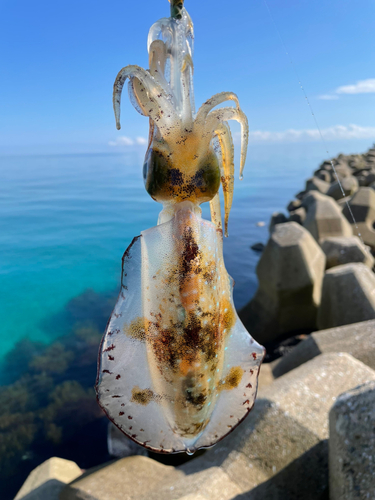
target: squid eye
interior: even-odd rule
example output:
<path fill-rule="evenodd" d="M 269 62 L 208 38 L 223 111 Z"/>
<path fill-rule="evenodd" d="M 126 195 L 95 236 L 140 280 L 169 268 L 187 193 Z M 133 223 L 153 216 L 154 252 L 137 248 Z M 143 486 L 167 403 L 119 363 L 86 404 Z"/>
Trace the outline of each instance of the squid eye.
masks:
<path fill-rule="evenodd" d="M 148 164 L 146 160 L 143 166 L 143 178 L 145 184 L 146 181 L 148 168 Z"/>
<path fill-rule="evenodd" d="M 161 201 L 166 199 L 167 191 L 170 184 L 171 171 L 173 171 L 171 164 L 165 157 L 163 153 L 150 147 L 146 154 L 145 161 L 143 168 L 143 175 L 146 189 L 152 198 Z"/>

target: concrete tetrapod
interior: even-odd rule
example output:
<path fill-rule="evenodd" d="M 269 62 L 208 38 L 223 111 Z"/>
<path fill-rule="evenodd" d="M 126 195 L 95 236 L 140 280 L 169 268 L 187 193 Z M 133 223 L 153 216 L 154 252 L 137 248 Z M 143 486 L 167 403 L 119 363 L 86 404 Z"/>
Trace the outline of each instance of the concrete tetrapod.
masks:
<path fill-rule="evenodd" d="M 375 231 L 374 227 L 375 221 L 375 190 L 370 187 L 362 187 L 354 194 L 349 203 L 350 207 L 357 224 L 360 233 L 365 244 L 369 245 L 374 251 L 375 247 Z M 342 213 L 354 228 L 354 224 L 351 215 L 347 206 L 344 206 Z"/>
<path fill-rule="evenodd" d="M 14 500 L 59 500 L 59 495 L 65 485 L 78 477 L 83 473 L 75 462 L 56 457 L 52 457 L 40 465 L 31 472 L 16 496 Z"/>
<path fill-rule="evenodd" d="M 320 356 L 282 377 L 260 391 L 258 399 L 253 410 L 246 420 L 226 438 L 204 454 L 181 466 L 175 468 L 166 466 L 140 456 L 126 458 L 97 470 L 90 471 L 67 487 L 61 495 L 62 500 L 178 500 L 202 497 L 206 500 L 238 500 L 244 498 L 251 500 L 277 499 L 282 500 L 314 500 L 326 498 L 328 487 L 328 414 L 337 397 L 342 393 L 375 378 L 375 372 L 349 355 L 340 353 Z"/>
<path fill-rule="evenodd" d="M 323 282 L 321 303 L 319 307 L 317 323 L 319 329 L 325 329 L 372 319 L 375 319 L 375 276 L 369 268 L 362 263 L 352 263 L 335 267 L 328 270 L 325 275 Z"/>
<path fill-rule="evenodd" d="M 272 233 L 276 225 L 287 222 L 288 219 L 287 218 L 284 213 L 280 212 L 274 212 L 271 217 L 269 225 L 269 232 Z"/>
<path fill-rule="evenodd" d="M 336 200 L 340 200 L 343 196 L 342 189 L 347 197 L 354 194 L 358 189 L 358 181 L 356 177 L 352 176 L 348 176 L 343 179 L 340 184 L 338 181 L 332 183 L 326 194 Z"/>
<path fill-rule="evenodd" d="M 329 415 L 330 427 L 329 450 L 329 473 L 330 495 L 331 500 L 375 499 L 375 493 L 375 382 L 371 381 L 343 394 L 338 398 Z"/>
<path fill-rule="evenodd" d="M 289 222 L 290 221 L 291 221 L 299 223 L 301 225 L 303 225 L 303 223 L 306 217 L 306 210 L 302 207 L 290 212 Z"/>
<path fill-rule="evenodd" d="M 330 183 L 325 181 L 318 177 L 314 176 L 306 181 L 306 185 L 305 190 L 308 191 L 317 191 L 321 193 L 326 194 L 328 191 L 330 187 Z"/>
<path fill-rule="evenodd" d="M 328 329 L 319 331 L 313 333 L 293 348 L 293 350 L 286 355 L 280 358 L 273 366 L 272 370 L 275 377 L 279 377 L 296 368 L 317 356 L 321 354 L 339 352 L 346 352 L 370 367 L 375 370 L 375 320 L 371 320 L 362 322 Z"/>
<path fill-rule="evenodd" d="M 326 256 L 326 269 L 344 264 L 358 262 L 363 263 L 371 269 L 374 265 L 375 260 L 374 259 L 370 252 L 356 235 L 351 237 L 329 237 L 321 241 L 321 247 Z"/>
<path fill-rule="evenodd" d="M 253 299 L 239 313 L 241 319 L 256 340 L 264 343 L 272 341 L 282 334 L 302 330 L 314 330 L 316 326 L 316 320 L 317 308 L 320 302 L 322 281 L 325 267 L 325 258 L 324 254 L 309 232 L 294 221 L 276 225 L 273 231 L 257 266 L 257 274 L 259 282 L 259 287 Z"/>
<path fill-rule="evenodd" d="M 314 191 L 309 193 L 303 200 L 303 205 L 307 212 L 306 218 L 303 225 L 312 234 L 315 239 L 319 242 L 325 238 L 335 236 L 352 236 L 353 232 L 349 223 L 342 214 L 340 208 L 331 197 L 322 194 Z"/>

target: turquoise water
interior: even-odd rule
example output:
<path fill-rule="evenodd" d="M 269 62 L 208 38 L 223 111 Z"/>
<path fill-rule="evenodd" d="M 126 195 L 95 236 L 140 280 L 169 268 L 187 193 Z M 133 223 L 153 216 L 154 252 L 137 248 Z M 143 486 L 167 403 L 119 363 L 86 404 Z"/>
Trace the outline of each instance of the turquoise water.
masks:
<path fill-rule="evenodd" d="M 57 316 L 71 300 L 89 289 L 99 293 L 115 292 L 119 284 L 122 255 L 134 236 L 142 230 L 155 225 L 160 208 L 145 192 L 141 172 L 141 159 L 136 155 L 97 155 L 33 156 L 1 157 L 0 238 L 1 259 L 0 264 L 0 315 L 1 319 L 0 358 L 10 351 L 17 341 L 26 337 L 48 343 L 65 333 L 64 317 L 51 325 L 51 318 Z M 262 147 L 254 150 L 246 168 L 244 182 L 236 179 L 234 200 L 229 227 L 229 238 L 225 240 L 224 253 L 227 268 L 235 281 L 235 304 L 240 308 L 250 299 L 256 288 L 255 267 L 259 256 L 248 247 L 256 241 L 266 241 L 268 220 L 273 211 L 282 209 L 293 195 L 303 187 L 305 179 L 317 165 L 320 155 L 306 157 L 303 149 L 290 148 L 280 153 L 279 149 Z M 266 227 L 256 227 L 257 221 L 266 221 Z M 208 205 L 202 209 L 208 218 Z"/>
<path fill-rule="evenodd" d="M 144 189 L 141 172 L 142 158 L 134 154 L 0 157 L 0 397 L 2 402 L 0 408 L 0 497 L 5 500 L 12 499 L 31 470 L 53 455 L 75 461 L 83 470 L 111 460 L 107 448 L 107 421 L 96 402 L 93 386 L 95 382 L 97 354 L 101 336 L 117 295 L 121 269 L 121 257 L 134 236 L 144 229 L 154 226 L 161 207 L 149 198 Z M 251 147 L 244 182 L 236 180 L 234 201 L 229 223 L 229 238 L 224 240 L 224 256 L 227 268 L 235 280 L 234 297 L 238 309 L 250 299 L 257 286 L 255 270 L 259 255 L 249 248 L 254 243 L 268 241 L 267 225 L 272 212 L 282 210 L 295 193 L 303 189 L 305 180 L 323 158 L 316 144 L 283 147 Z M 209 217 L 208 206 L 203 206 L 204 217 Z M 256 225 L 259 221 L 265 221 L 263 228 Z"/>

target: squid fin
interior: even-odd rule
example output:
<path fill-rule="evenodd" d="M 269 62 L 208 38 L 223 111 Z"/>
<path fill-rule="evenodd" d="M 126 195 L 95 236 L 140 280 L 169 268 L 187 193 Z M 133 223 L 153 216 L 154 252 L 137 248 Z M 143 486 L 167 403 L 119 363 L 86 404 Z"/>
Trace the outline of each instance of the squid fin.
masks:
<path fill-rule="evenodd" d="M 200 448 L 210 447 L 234 429 L 253 407 L 257 389 L 257 376 L 264 352 L 263 348 L 252 339 L 238 318 L 233 305 L 232 282 L 225 269 L 222 253 L 222 233 L 210 222 L 202 220 L 189 201 L 185 203 L 172 219 L 146 231 L 135 239 L 124 255 L 122 288 L 102 341 L 96 389 L 99 403 L 107 415 L 125 434 L 138 443 L 154 451 L 171 453 L 185 451 L 191 453 Z M 199 325 L 201 335 L 195 338 L 193 352 L 191 341 L 194 335 L 191 325 Z M 184 261 L 184 248 L 188 251 L 189 259 Z M 182 272 L 184 276 L 183 286 L 180 279 Z"/>

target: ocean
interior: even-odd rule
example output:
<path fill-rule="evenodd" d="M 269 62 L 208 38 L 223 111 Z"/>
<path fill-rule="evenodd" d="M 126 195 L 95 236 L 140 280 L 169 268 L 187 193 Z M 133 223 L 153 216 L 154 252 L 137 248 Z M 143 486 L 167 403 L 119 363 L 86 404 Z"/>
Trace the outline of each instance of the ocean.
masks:
<path fill-rule="evenodd" d="M 121 257 L 134 236 L 155 225 L 161 206 L 149 197 L 143 186 L 141 157 L 135 154 L 115 154 L 40 156 L 10 156 L 0 158 L 0 298 L 0 359 L 10 351 L 17 341 L 25 337 L 47 343 L 64 334 L 64 325 L 60 322 L 52 328 L 49 319 L 59 313 L 70 300 L 88 290 L 104 293 L 118 291 L 121 268 Z M 250 147 L 244 180 L 235 179 L 234 199 L 229 222 L 229 237 L 224 240 L 224 257 L 228 272 L 235 279 L 234 297 L 236 308 L 241 308 L 250 300 L 257 286 L 255 270 L 259 255 L 249 248 L 255 242 L 267 242 L 269 218 L 274 211 L 282 211 L 297 192 L 303 189 L 306 179 L 324 158 L 320 146 L 315 143 L 303 146 L 299 144 Z M 202 205 L 204 218 L 209 218 L 208 203 Z M 255 224 L 260 221 L 266 222 L 262 228 Z"/>
<path fill-rule="evenodd" d="M 2 403 L 0 410 L 0 474 L 6 481 L 0 482 L 0 496 L 5 499 L 12 498 L 29 472 L 50 456 L 58 456 L 76 461 L 82 469 L 91 467 L 109 459 L 106 444 L 107 423 L 96 403 L 93 388 L 95 379 L 98 344 L 119 289 L 122 255 L 133 238 L 143 230 L 155 226 L 161 206 L 153 201 L 144 190 L 142 176 L 142 159 L 139 153 L 32 156 L 9 156 L 0 158 L 0 393 Z M 234 296 L 236 308 L 241 308 L 250 300 L 257 286 L 255 269 L 260 255 L 250 248 L 255 242 L 267 243 L 269 218 L 274 211 L 282 211 L 297 192 L 304 188 L 305 181 L 325 158 L 321 148 L 315 143 L 265 146 L 250 146 L 244 180 L 236 179 L 233 205 L 229 221 L 229 237 L 224 240 L 224 258 L 228 272 L 235 279 Z M 331 150 L 332 155 L 355 152 L 351 146 L 338 145 Z M 203 216 L 209 219 L 209 206 L 203 207 Z"/>
<path fill-rule="evenodd" d="M 1 258 L 0 263 L 0 315 L 1 319 L 0 359 L 10 351 L 17 341 L 25 337 L 47 343 L 64 334 L 64 324 L 58 323 L 53 329 L 48 319 L 58 314 L 70 300 L 89 289 L 100 293 L 116 291 L 119 286 L 122 255 L 134 236 L 156 224 L 161 205 L 154 202 L 144 190 L 140 164 L 131 164 L 136 161 L 135 155 L 115 154 L 93 155 L 17 156 L 1 158 L 0 237 Z M 255 268 L 259 255 L 250 249 L 251 244 L 259 241 L 266 243 L 269 218 L 273 211 L 282 210 L 290 198 L 303 187 L 304 180 L 314 167 L 311 161 L 285 158 L 275 165 L 275 158 L 258 159 L 252 166 L 249 159 L 243 182 L 236 179 L 234 198 L 229 225 L 229 236 L 224 243 L 224 256 L 228 271 L 235 280 L 234 297 L 237 308 L 241 308 L 252 296 L 256 287 Z M 208 204 L 202 207 L 205 218 L 209 218 Z M 267 223 L 262 228 L 255 224 L 260 221 Z"/>

